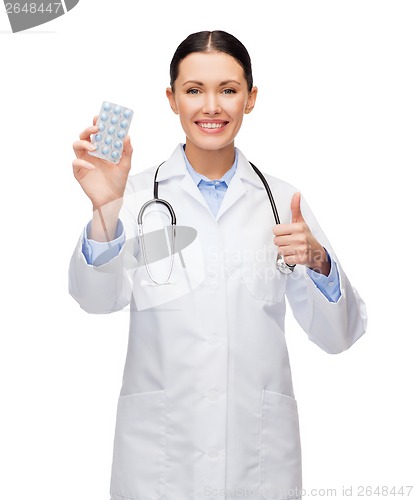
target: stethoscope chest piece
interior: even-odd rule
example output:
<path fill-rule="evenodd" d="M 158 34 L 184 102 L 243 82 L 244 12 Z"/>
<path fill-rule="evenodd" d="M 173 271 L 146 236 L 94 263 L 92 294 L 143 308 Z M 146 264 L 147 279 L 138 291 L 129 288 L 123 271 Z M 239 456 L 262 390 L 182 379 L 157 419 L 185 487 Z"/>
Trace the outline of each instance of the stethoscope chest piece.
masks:
<path fill-rule="evenodd" d="M 290 265 L 286 263 L 282 255 L 278 254 L 276 260 L 275 264 L 277 269 L 283 274 L 288 275 L 292 273 L 294 271 L 295 265 Z"/>

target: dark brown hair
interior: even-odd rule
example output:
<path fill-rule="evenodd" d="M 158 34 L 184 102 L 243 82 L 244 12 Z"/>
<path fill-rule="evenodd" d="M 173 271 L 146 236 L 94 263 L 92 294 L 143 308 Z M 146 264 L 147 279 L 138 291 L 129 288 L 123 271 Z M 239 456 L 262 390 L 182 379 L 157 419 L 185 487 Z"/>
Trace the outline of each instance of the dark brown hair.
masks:
<path fill-rule="evenodd" d="M 251 62 L 249 54 L 244 45 L 234 36 L 224 31 L 216 30 L 214 31 L 203 31 L 191 34 L 178 46 L 170 63 L 170 86 L 174 93 L 174 84 L 178 76 L 180 62 L 188 55 L 195 52 L 222 52 L 234 57 L 243 68 L 249 92 L 253 89 L 253 80 Z"/>

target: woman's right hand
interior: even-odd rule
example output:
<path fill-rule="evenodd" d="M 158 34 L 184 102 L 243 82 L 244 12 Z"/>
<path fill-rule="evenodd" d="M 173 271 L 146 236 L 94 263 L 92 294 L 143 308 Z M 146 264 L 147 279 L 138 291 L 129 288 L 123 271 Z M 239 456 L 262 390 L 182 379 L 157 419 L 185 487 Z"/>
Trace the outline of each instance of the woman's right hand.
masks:
<path fill-rule="evenodd" d="M 132 148 L 129 135 L 125 137 L 123 152 L 120 162 L 117 165 L 88 154 L 93 148 L 90 137 L 93 134 L 98 132 L 97 121 L 97 115 L 93 120 L 93 125 L 82 131 L 79 136 L 79 140 L 72 143 L 76 158 L 72 163 L 74 176 L 81 186 L 85 193 L 90 198 L 94 210 L 99 209 L 103 206 L 122 199 L 131 165 Z"/>

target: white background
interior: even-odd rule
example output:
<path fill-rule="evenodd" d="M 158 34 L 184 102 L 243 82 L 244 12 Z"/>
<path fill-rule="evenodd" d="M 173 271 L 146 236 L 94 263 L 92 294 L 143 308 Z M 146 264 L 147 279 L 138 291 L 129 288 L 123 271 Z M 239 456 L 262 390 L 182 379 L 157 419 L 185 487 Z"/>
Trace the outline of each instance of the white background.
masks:
<path fill-rule="evenodd" d="M 128 312 L 105 315 L 87 315 L 67 292 L 67 269 L 76 242 L 91 213 L 90 203 L 72 176 L 73 142 L 98 111 L 103 99 L 130 106 L 136 113 L 130 132 L 134 149 L 132 174 L 165 160 L 184 137 L 177 117 L 171 112 L 164 94 L 169 82 L 169 63 L 176 47 L 190 33 L 205 29 L 222 29 L 233 33 L 248 47 L 253 63 L 254 82 L 260 89 L 254 113 L 247 116 L 235 144 L 262 170 L 296 185 L 302 191 L 331 242 L 352 283 L 368 305 L 368 332 L 347 352 L 330 356 L 311 343 L 289 314 L 286 329 L 301 425 L 304 487 L 322 490 L 318 496 L 327 496 L 327 488 L 336 488 L 336 498 L 342 498 L 342 487 L 352 488 L 355 499 L 358 487 L 414 485 L 413 335 L 412 200 L 414 77 L 413 73 L 414 9 L 412 1 L 353 0 L 198 2 L 181 1 L 159 2 L 81 0 L 78 6 L 61 18 L 18 35 L 11 33 L 5 12 L 0 14 L 1 229 L 2 295 L 0 362 L 1 398 L 0 429 L 1 499 L 108 499 L 116 405 L 127 348 Z"/>

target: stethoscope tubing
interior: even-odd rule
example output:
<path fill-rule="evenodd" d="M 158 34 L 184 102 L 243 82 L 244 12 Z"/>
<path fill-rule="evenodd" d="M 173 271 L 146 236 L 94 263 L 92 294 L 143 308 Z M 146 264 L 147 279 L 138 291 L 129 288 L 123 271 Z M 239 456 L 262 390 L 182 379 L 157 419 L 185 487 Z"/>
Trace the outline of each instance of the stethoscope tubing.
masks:
<path fill-rule="evenodd" d="M 156 284 L 167 284 L 170 278 L 173 266 L 174 252 L 176 233 L 176 216 L 172 206 L 169 202 L 158 197 L 158 187 L 157 176 L 159 169 L 165 162 L 164 160 L 157 168 L 154 177 L 153 193 L 154 198 L 146 202 L 141 208 L 137 217 L 138 227 L 138 234 L 143 251 L 143 257 L 147 272 L 151 280 Z M 145 244 L 143 234 L 143 216 L 146 209 L 153 203 L 158 203 L 164 205 L 168 210 L 170 214 L 172 229 L 172 241 L 171 246 L 172 256 L 170 262 L 170 267 L 168 272 L 167 279 L 162 282 L 157 282 L 153 277 L 149 269 L 148 262 L 146 255 Z M 261 180 L 266 190 L 275 220 L 276 225 L 280 225 L 280 220 L 275 201 L 267 181 L 261 171 L 251 162 L 249 162 L 252 167 Z M 276 267 L 284 274 L 289 274 L 294 271 L 295 266 L 286 263 L 281 255 L 278 253 L 276 261 Z"/>

